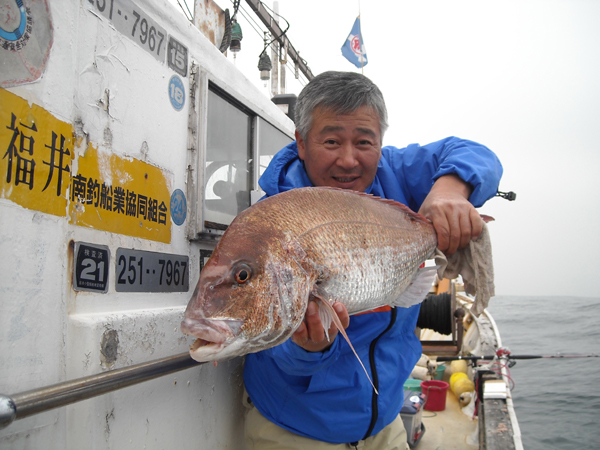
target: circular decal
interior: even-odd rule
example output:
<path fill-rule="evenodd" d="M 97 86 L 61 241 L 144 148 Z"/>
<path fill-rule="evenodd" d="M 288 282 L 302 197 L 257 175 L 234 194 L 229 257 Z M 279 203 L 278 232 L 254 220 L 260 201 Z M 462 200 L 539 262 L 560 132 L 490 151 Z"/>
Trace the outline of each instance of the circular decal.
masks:
<path fill-rule="evenodd" d="M 5 40 L 14 42 L 18 41 L 25 36 L 25 40 L 21 42 L 21 46 L 24 46 L 25 42 L 29 39 L 29 33 L 25 33 L 27 24 L 30 32 L 31 30 L 32 21 L 30 17 L 28 18 L 26 9 L 20 0 L 15 0 L 13 1 L 7 1 L 0 10 L 0 14 L 3 18 L 0 22 L 0 38 Z"/>
<path fill-rule="evenodd" d="M 173 75 L 169 82 L 169 94 L 170 100 L 172 105 L 175 110 L 180 111 L 183 107 L 185 103 L 185 92 L 184 88 L 183 83 L 179 76 Z"/>
<path fill-rule="evenodd" d="M 170 203 L 171 217 L 173 221 L 176 225 L 181 226 L 185 221 L 187 213 L 187 205 L 185 196 L 182 190 L 176 189 L 173 193 L 171 197 Z"/>
<path fill-rule="evenodd" d="M 362 54 L 360 46 L 360 39 L 358 35 L 357 35 L 353 37 L 351 43 L 351 48 L 354 53 L 358 55 L 360 55 Z"/>
<path fill-rule="evenodd" d="M 45 69 L 45 67 L 53 40 L 53 29 L 46 0 L 25 1 L 21 0 L 0 0 L 0 62 L 0 87 L 11 87 L 34 81 L 40 77 Z"/>

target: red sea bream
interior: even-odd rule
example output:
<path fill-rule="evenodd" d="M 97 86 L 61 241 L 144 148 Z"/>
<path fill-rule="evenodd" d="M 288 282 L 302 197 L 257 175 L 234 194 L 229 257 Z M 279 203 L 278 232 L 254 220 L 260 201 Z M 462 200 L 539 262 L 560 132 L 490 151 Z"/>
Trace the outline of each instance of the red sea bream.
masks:
<path fill-rule="evenodd" d="M 437 243 L 436 233 L 430 222 L 400 203 L 350 191 L 327 188 L 299 188 L 276 195 L 259 202 L 238 215 L 228 228 L 202 271 L 197 286 L 185 312 L 182 331 L 198 338 L 189 352 L 196 361 L 219 361 L 273 347 L 288 339 L 302 322 L 310 298 L 319 299 L 321 317 L 327 329 L 333 318 L 328 305 L 340 300 L 352 315 L 386 305 L 407 307 L 422 301 L 430 288 L 435 272 L 432 268 L 419 269 L 420 265 L 434 253 Z"/>

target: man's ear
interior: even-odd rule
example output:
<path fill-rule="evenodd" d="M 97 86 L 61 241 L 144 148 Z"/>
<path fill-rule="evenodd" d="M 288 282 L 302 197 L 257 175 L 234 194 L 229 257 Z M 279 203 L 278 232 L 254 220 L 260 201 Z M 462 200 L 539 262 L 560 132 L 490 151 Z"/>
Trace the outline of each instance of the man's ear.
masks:
<path fill-rule="evenodd" d="M 298 152 L 300 160 L 305 160 L 306 151 L 305 144 L 305 143 L 297 129 L 296 131 L 295 129 L 295 136 L 297 144 L 298 150 Z"/>

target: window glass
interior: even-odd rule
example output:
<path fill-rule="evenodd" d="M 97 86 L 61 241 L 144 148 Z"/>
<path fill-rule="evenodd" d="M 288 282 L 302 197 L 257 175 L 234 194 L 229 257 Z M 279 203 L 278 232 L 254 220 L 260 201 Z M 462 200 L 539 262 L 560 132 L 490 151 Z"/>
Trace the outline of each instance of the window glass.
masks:
<path fill-rule="evenodd" d="M 273 157 L 277 152 L 294 140 L 261 118 L 259 118 L 259 176 L 263 174 Z"/>
<path fill-rule="evenodd" d="M 212 228 L 211 224 L 229 225 L 235 216 L 250 205 L 251 173 L 251 155 L 250 116 L 210 89 L 208 95 L 208 117 L 207 146 L 205 172 L 205 189 L 204 216 L 205 226 Z"/>

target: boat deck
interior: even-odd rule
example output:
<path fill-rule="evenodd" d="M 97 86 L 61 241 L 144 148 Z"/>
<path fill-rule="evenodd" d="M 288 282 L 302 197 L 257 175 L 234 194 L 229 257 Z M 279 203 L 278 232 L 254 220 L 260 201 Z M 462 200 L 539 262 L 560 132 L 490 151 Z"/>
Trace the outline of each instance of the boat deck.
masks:
<path fill-rule="evenodd" d="M 448 389 L 446 396 L 446 403 L 445 410 L 435 412 L 424 410 L 422 412 L 422 422 L 425 427 L 425 432 L 416 448 L 418 450 L 445 450 L 478 448 L 477 420 L 473 420 L 461 411 L 458 400 L 454 394 Z"/>

